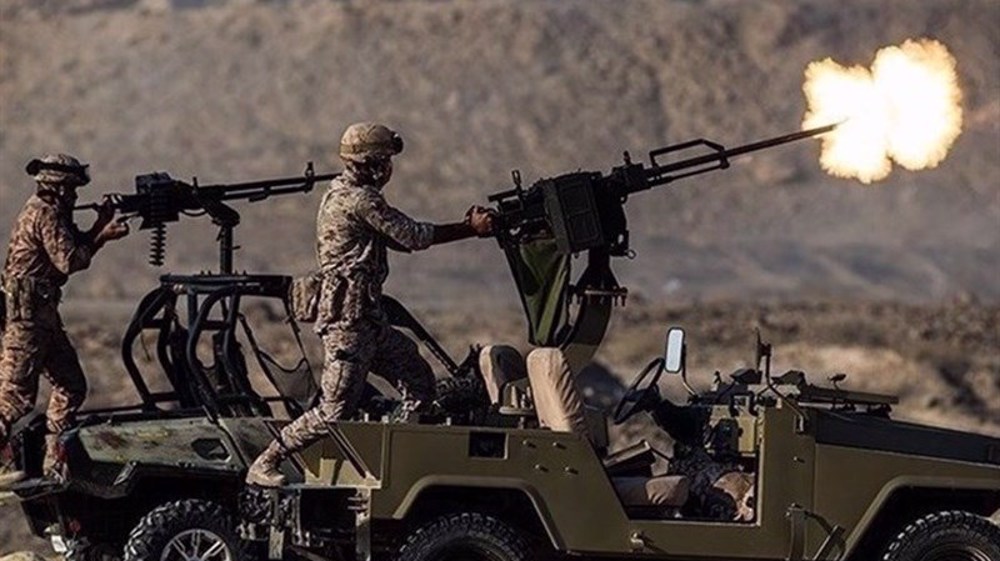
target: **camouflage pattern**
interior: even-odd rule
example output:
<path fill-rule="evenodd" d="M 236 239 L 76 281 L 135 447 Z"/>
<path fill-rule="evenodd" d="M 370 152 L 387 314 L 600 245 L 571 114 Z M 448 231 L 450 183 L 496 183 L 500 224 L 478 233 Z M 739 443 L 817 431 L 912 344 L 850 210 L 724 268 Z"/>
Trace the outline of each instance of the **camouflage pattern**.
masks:
<path fill-rule="evenodd" d="M 431 246 L 434 225 L 415 221 L 386 202 L 379 189 L 362 181 L 351 165 L 344 174 L 332 182 L 320 205 L 317 221 L 317 254 L 321 279 L 317 331 L 322 337 L 325 349 L 325 363 L 321 381 L 322 393 L 321 403 L 281 431 L 282 444 L 288 452 L 298 450 L 325 434 L 324 424 L 339 419 L 350 418 L 355 414 L 369 372 L 373 372 L 402 387 L 408 400 L 430 403 L 435 396 L 435 379 L 429 364 L 420 356 L 416 344 L 400 332 L 388 326 L 381 304 L 382 286 L 388 274 L 387 243 L 393 243 L 409 250 L 419 250 Z"/>
<path fill-rule="evenodd" d="M 69 184 L 78 186 L 87 184 L 90 180 L 86 170 L 88 166 L 84 165 L 75 157 L 64 154 L 50 154 L 28 164 L 26 171 L 39 183 L 55 185 Z M 67 170 L 47 169 L 35 169 L 35 163 L 50 164 L 56 164 L 70 168 L 78 168 L 79 172 L 75 173 Z"/>
<path fill-rule="evenodd" d="M 341 139 L 339 153 L 342 158 L 349 161 L 362 161 L 366 158 L 377 157 L 389 157 L 399 154 L 402 150 L 402 141 L 398 134 L 384 125 L 366 122 L 352 124 L 346 129 Z"/>
<path fill-rule="evenodd" d="M 27 202 L 16 220 L 10 239 L 4 271 L 5 287 L 27 280 L 56 289 L 64 285 L 70 274 L 89 267 L 94 252 L 92 245 L 86 235 L 73 224 L 71 210 L 55 197 L 43 193 L 33 195 Z"/>
<path fill-rule="evenodd" d="M 381 305 L 382 286 L 388 274 L 387 243 L 391 242 L 408 250 L 422 250 L 432 244 L 434 227 L 431 223 L 417 222 L 388 204 L 379 190 L 360 181 L 357 174 L 349 167 L 346 172 L 332 182 L 321 203 L 317 219 L 317 258 L 322 276 L 318 317 L 316 328 L 320 334 L 338 324 L 342 330 L 364 318 L 384 321 Z"/>
<path fill-rule="evenodd" d="M 324 334 L 325 363 L 321 383 L 321 402 L 281 431 L 281 442 L 288 451 L 300 450 L 326 433 L 325 424 L 340 419 L 350 418 L 355 415 L 369 372 L 379 375 L 402 390 L 407 401 L 429 404 L 435 397 L 435 378 L 429 365 L 420 355 L 416 344 L 401 332 L 381 322 L 364 320 L 348 329 L 333 329 Z"/>
<path fill-rule="evenodd" d="M 753 520 L 753 498 L 754 486 L 751 475 L 740 471 L 738 466 L 716 461 L 702 448 L 689 449 L 677 443 L 674 457 L 669 464 L 668 473 L 687 476 L 690 481 L 690 499 L 687 506 L 692 509 L 700 516 L 715 520 Z"/>
<path fill-rule="evenodd" d="M 39 376 L 44 374 L 53 387 L 48 410 L 48 429 L 54 433 L 61 432 L 71 424 L 73 415 L 86 397 L 86 384 L 78 358 L 63 328 L 58 309 L 61 290 L 69 275 L 89 266 L 94 251 L 90 239 L 72 223 L 71 209 L 59 199 L 43 191 L 31 197 L 18 217 L 12 232 L 3 276 L 9 317 L 3 336 L 3 353 L 0 359 L 0 422 L 8 426 L 32 409 L 37 395 Z"/>
<path fill-rule="evenodd" d="M 54 329 L 31 322 L 18 322 L 9 324 L 3 334 L 3 355 L 0 361 L 0 418 L 8 426 L 33 409 L 38 390 L 39 376 L 44 375 L 52 386 L 47 412 L 47 426 L 50 433 L 60 433 L 71 426 L 74 414 L 82 404 L 86 396 L 87 384 L 76 353 L 65 332 L 60 328 Z"/>

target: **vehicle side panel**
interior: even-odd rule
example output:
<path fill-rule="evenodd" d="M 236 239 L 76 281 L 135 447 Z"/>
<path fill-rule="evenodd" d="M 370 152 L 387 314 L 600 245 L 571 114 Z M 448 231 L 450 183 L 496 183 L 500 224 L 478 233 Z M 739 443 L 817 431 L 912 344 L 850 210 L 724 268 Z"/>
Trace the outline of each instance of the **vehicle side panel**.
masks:
<path fill-rule="evenodd" d="M 636 522 L 632 525 L 646 537 L 644 552 L 668 555 L 672 558 L 701 559 L 787 559 L 792 547 L 792 528 L 788 513 L 793 504 L 808 510 L 812 501 L 814 442 L 808 434 L 800 434 L 796 429 L 797 416 L 794 411 L 786 408 L 763 409 L 760 419 L 760 461 L 758 487 L 758 520 L 753 523 L 728 523 L 687 520 L 673 520 Z"/>
<path fill-rule="evenodd" d="M 572 434 L 542 430 L 521 430 L 493 431 L 473 428 L 396 425 L 389 429 L 386 471 L 382 489 L 372 493 L 372 513 L 374 518 L 403 518 L 422 490 L 437 485 L 457 485 L 520 489 L 530 497 L 554 542 L 558 547 L 577 552 L 629 552 L 629 522 L 601 463 L 589 443 Z M 475 457 L 470 448 L 470 440 L 490 431 L 505 439 L 502 457 Z"/>
<path fill-rule="evenodd" d="M 843 551 L 849 553 L 855 547 L 879 509 L 895 490 L 906 487 L 927 488 L 1000 490 L 1000 466 L 920 457 L 894 453 L 819 444 L 816 450 L 816 485 L 813 509 L 819 521 L 830 527 L 838 526 L 846 530 L 846 538 L 842 546 L 835 549 L 823 559 L 838 559 L 836 553 Z M 809 526 L 810 551 L 817 551 L 828 533 L 817 523 Z"/>

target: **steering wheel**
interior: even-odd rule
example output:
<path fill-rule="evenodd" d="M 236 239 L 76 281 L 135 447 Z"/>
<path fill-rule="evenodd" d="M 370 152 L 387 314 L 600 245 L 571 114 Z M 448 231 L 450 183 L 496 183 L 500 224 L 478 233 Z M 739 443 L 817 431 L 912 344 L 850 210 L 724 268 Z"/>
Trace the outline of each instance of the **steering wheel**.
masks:
<path fill-rule="evenodd" d="M 646 409 L 652 404 L 660 403 L 660 395 L 657 383 L 664 371 L 664 358 L 657 358 L 650 362 L 632 382 L 622 397 L 614 410 L 613 421 L 616 425 L 622 423 L 635 414 Z M 649 382 L 642 383 L 648 378 Z"/>

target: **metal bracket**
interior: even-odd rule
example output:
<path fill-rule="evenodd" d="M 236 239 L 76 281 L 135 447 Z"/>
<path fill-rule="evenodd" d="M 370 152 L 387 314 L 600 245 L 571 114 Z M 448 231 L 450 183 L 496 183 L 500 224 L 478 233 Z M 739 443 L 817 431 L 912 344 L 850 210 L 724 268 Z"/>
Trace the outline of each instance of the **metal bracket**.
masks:
<path fill-rule="evenodd" d="M 270 527 L 268 542 L 268 560 L 279 561 L 283 559 L 283 555 L 285 536 L 284 528 L 273 526 Z"/>
<path fill-rule="evenodd" d="M 789 552 L 786 558 L 787 561 L 804 561 L 806 509 L 796 504 L 792 504 L 787 510 L 786 515 L 790 522 L 791 527 L 790 544 Z"/>
<path fill-rule="evenodd" d="M 646 547 L 646 538 L 644 534 L 640 531 L 635 531 L 630 534 L 629 538 L 629 542 L 631 547 L 633 551 L 638 552 L 643 551 Z"/>
<path fill-rule="evenodd" d="M 786 561 L 805 561 L 805 532 L 807 520 L 814 520 L 827 534 L 827 538 L 814 555 L 809 558 L 813 561 L 826 560 L 834 549 L 839 547 L 843 551 L 843 538 L 846 532 L 844 528 L 838 525 L 832 525 L 820 516 L 796 504 L 791 504 L 785 516 L 790 520 L 791 526 L 790 547 Z"/>
<path fill-rule="evenodd" d="M 366 488 L 356 489 L 356 495 L 350 499 L 350 509 L 355 511 L 356 557 L 357 561 L 371 561 L 372 557 L 371 498 L 371 490 Z"/>

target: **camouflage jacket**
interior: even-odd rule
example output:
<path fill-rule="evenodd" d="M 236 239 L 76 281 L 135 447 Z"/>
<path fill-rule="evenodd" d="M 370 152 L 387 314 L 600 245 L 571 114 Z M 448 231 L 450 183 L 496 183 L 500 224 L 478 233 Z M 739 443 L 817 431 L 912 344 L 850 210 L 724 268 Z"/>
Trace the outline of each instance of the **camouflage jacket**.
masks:
<path fill-rule="evenodd" d="M 381 304 L 382 286 L 388 274 L 387 247 L 391 244 L 410 250 L 424 249 L 431 246 L 434 228 L 432 224 L 416 221 L 387 203 L 378 188 L 360 183 L 348 171 L 332 182 L 328 191 L 324 194 L 317 217 L 317 260 L 322 277 L 316 330 L 322 332 L 333 326 L 346 326 L 363 318 L 383 320 Z"/>
<path fill-rule="evenodd" d="M 18 216 L 11 234 L 3 275 L 3 287 L 7 295 L 8 313 L 11 320 L 59 321 L 54 311 L 60 296 L 60 287 L 65 284 L 70 274 L 88 267 L 94 251 L 92 241 L 73 224 L 71 211 L 65 208 L 62 202 L 35 194 L 29 199 Z"/>

